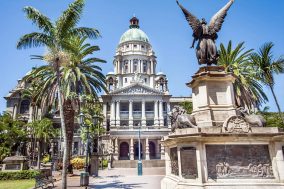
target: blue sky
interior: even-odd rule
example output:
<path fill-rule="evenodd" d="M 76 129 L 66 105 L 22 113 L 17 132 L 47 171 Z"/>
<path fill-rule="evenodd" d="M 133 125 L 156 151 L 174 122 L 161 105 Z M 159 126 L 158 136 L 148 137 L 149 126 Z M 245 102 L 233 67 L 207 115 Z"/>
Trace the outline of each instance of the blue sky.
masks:
<path fill-rule="evenodd" d="M 86 7 L 81 21 L 79 25 L 98 28 L 103 37 L 92 43 L 100 46 L 101 51 L 96 54 L 97 57 L 105 59 L 108 63 L 102 65 L 104 74 L 113 70 L 112 60 L 120 37 L 128 28 L 129 24 L 129 19 L 135 14 L 140 20 L 141 29 L 146 32 L 155 51 L 158 58 L 158 62 L 157 71 L 162 71 L 167 74 L 170 91 L 173 96 L 187 96 L 191 94 L 191 89 L 187 88 L 185 84 L 197 70 L 198 66 L 194 50 L 189 48 L 192 41 L 192 33 L 175 1 L 173 0 L 86 0 Z M 2 1 L 0 8 L 1 25 L 0 36 L 1 69 L 0 70 L 0 112 L 5 111 L 6 103 L 3 98 L 16 84 L 18 79 L 22 77 L 34 66 L 38 66 L 43 63 L 30 59 L 30 55 L 41 54 L 45 52 L 44 48 L 24 50 L 16 50 L 16 41 L 24 34 L 38 30 L 30 21 L 26 19 L 22 9 L 25 6 L 33 6 L 52 19 L 54 21 L 72 0 L 13 0 L 11 1 Z M 235 0 L 234 4 L 231 8 L 227 17 L 219 34 L 218 44 L 221 42 L 227 44 L 230 39 L 235 44 L 244 41 L 247 48 L 252 48 L 257 49 L 264 43 L 270 41 L 275 42 L 274 54 L 277 57 L 284 53 L 284 37 L 283 33 L 284 29 L 284 1 L 280 0 Z M 228 1 L 226 0 L 179 0 L 182 4 L 199 18 L 204 17 L 209 21 L 212 16 Z M 275 89 L 281 108 L 284 109 L 284 92 L 283 88 L 284 74 L 276 76 L 276 82 Z M 270 111 L 276 111 L 276 107 L 269 89 L 265 87 L 265 90 L 270 100 L 267 105 L 271 107 Z"/>

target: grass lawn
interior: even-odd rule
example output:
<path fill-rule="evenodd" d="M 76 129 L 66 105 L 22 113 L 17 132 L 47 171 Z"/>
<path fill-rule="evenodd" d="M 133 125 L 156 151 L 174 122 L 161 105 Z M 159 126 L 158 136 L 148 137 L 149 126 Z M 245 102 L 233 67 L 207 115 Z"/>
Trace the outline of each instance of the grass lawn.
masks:
<path fill-rule="evenodd" d="M 32 180 L 12 180 L 4 181 L 0 181 L 0 188 L 3 189 L 29 189 L 33 187 L 34 187 L 35 183 L 34 179 L 30 179 Z"/>

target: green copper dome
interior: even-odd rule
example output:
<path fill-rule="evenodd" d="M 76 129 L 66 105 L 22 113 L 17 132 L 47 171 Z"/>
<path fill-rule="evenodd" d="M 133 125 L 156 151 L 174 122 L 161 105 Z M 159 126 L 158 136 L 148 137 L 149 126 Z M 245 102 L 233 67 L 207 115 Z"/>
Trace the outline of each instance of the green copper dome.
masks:
<path fill-rule="evenodd" d="M 130 24 L 129 28 L 131 28 L 125 32 L 125 33 L 121 36 L 119 44 L 129 41 L 138 41 L 149 42 L 149 39 L 147 35 L 140 29 L 139 28 L 139 20 L 135 17 L 134 17 L 130 20 Z"/>

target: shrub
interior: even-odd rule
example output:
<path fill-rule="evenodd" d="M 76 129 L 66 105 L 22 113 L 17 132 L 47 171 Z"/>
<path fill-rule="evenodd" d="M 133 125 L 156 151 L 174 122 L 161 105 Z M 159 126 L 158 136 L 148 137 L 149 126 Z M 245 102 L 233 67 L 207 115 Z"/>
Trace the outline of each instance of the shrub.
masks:
<path fill-rule="evenodd" d="M 109 167 L 108 166 L 108 161 L 109 160 L 105 159 L 103 161 L 103 168 Z"/>
<path fill-rule="evenodd" d="M 71 163 L 74 169 L 83 169 L 85 164 L 85 160 L 83 158 L 75 157 L 77 158 L 73 158 L 71 161 Z"/>
<path fill-rule="evenodd" d="M 47 163 L 51 161 L 51 158 L 49 154 L 45 154 L 47 155 L 44 155 L 42 162 L 45 163 Z"/>
<path fill-rule="evenodd" d="M 32 179 L 36 176 L 40 174 L 40 172 L 35 170 L 24 170 L 20 171 L 0 171 L 0 180 L 15 180 L 28 179 Z"/>

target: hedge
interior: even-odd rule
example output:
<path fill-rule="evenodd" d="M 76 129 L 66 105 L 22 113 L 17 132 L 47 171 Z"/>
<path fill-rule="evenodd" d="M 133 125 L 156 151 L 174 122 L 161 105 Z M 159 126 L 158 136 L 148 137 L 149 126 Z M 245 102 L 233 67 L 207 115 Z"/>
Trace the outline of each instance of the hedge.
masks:
<path fill-rule="evenodd" d="M 40 174 L 40 172 L 35 170 L 24 170 L 20 171 L 0 171 L 0 180 L 15 180 L 28 179 L 32 179 L 36 176 Z"/>

